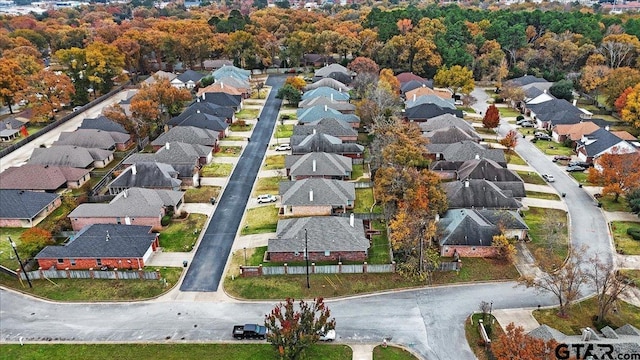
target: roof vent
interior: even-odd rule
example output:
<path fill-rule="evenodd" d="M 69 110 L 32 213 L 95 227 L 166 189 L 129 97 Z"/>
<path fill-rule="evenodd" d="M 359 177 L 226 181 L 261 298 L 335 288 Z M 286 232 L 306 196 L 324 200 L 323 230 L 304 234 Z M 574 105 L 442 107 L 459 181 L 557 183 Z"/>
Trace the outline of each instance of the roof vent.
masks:
<path fill-rule="evenodd" d="M 351 228 L 352 227 L 354 227 L 354 220 L 355 218 L 354 213 L 351 213 L 350 216 L 350 220 L 349 220 Z"/>
<path fill-rule="evenodd" d="M 110 235 L 108 230 L 107 229 L 106 236 L 106 241 L 108 242 L 110 239 Z"/>
<path fill-rule="evenodd" d="M 309 192 L 309 201 L 312 202 L 313 202 L 313 192 L 312 188 Z"/>

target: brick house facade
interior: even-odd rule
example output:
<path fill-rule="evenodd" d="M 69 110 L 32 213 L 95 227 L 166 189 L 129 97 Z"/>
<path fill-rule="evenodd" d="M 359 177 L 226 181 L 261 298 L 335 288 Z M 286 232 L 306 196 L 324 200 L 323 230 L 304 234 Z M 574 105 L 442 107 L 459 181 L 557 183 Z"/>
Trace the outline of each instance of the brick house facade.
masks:
<path fill-rule="evenodd" d="M 327 251 L 328 252 L 309 252 L 309 261 L 315 262 L 324 261 L 352 261 L 363 262 L 367 260 L 367 252 L 363 251 L 335 251 L 331 252 Z M 269 260 L 275 262 L 305 262 L 303 250 L 299 252 L 273 253 L 269 253 Z"/>
<path fill-rule="evenodd" d="M 95 224 L 115 224 L 138 225 L 152 226 L 152 230 L 157 231 L 162 230 L 161 219 L 165 214 L 165 209 L 160 209 L 160 214 L 156 217 L 129 217 L 125 216 L 119 217 L 83 217 L 71 218 L 71 224 L 74 231 L 78 231 L 88 225 Z"/>

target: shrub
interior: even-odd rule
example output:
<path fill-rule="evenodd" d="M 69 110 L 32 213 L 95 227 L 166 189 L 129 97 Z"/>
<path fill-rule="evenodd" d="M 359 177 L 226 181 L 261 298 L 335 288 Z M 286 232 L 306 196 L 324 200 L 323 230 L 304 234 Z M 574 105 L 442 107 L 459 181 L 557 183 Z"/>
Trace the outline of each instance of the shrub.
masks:
<path fill-rule="evenodd" d="M 635 240 L 636 240 L 640 241 L 640 228 L 637 228 L 631 227 L 627 229 L 627 234 L 633 238 Z"/>
<path fill-rule="evenodd" d="M 525 119 L 524 118 L 524 116 L 522 115 L 518 115 L 516 118 L 517 121 Z"/>
<path fill-rule="evenodd" d="M 171 217 L 168 215 L 166 215 L 162 217 L 161 221 L 161 225 L 164 226 L 168 226 L 171 221 Z"/>
<path fill-rule="evenodd" d="M 290 115 L 288 114 L 283 114 L 282 116 L 281 114 L 281 119 L 285 120 L 289 120 L 290 119 Z"/>

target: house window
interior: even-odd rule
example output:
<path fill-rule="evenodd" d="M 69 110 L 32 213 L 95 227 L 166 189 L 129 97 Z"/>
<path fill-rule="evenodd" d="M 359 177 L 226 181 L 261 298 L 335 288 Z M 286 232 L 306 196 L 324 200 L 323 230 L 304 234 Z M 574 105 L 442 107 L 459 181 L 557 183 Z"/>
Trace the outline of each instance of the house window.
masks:
<path fill-rule="evenodd" d="M 325 256 L 330 256 L 330 251 L 328 250 L 327 249 L 324 253 Z"/>
<path fill-rule="evenodd" d="M 58 265 L 59 264 L 63 264 L 64 263 L 64 259 L 60 258 L 58 259 L 57 260 Z"/>
<path fill-rule="evenodd" d="M 96 265 L 98 266 L 102 266 L 102 262 L 100 258 L 99 258 L 97 259 L 96 260 Z"/>
<path fill-rule="evenodd" d="M 75 266 L 76 264 L 76 263 L 75 259 L 70 259 L 71 266 Z"/>

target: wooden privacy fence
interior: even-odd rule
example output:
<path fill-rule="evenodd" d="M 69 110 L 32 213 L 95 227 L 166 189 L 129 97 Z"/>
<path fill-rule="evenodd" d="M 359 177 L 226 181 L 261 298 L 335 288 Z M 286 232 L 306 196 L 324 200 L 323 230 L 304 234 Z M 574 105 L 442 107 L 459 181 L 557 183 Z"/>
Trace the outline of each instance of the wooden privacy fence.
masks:
<path fill-rule="evenodd" d="M 40 269 L 39 270 L 26 272 L 31 280 L 46 279 L 103 279 L 126 280 L 157 280 L 161 279 L 161 275 L 159 271 L 129 270 L 120 270 L 116 269 L 110 270 L 96 270 L 92 269 L 86 270 L 71 270 L 67 269 L 63 270 L 51 269 L 48 270 Z M 21 280 L 26 280 L 26 275 L 18 269 L 17 274 Z"/>
<path fill-rule="evenodd" d="M 309 274 L 345 274 L 368 273 L 394 273 L 396 270 L 396 263 L 386 264 L 369 264 L 365 263 L 361 264 L 344 265 L 340 263 L 336 265 L 316 265 L 312 262 L 309 266 Z M 242 277 L 277 275 L 302 275 L 306 274 L 307 266 L 288 266 L 286 263 L 282 266 L 240 266 L 240 272 Z M 460 271 L 462 262 L 441 262 L 437 271 Z"/>

